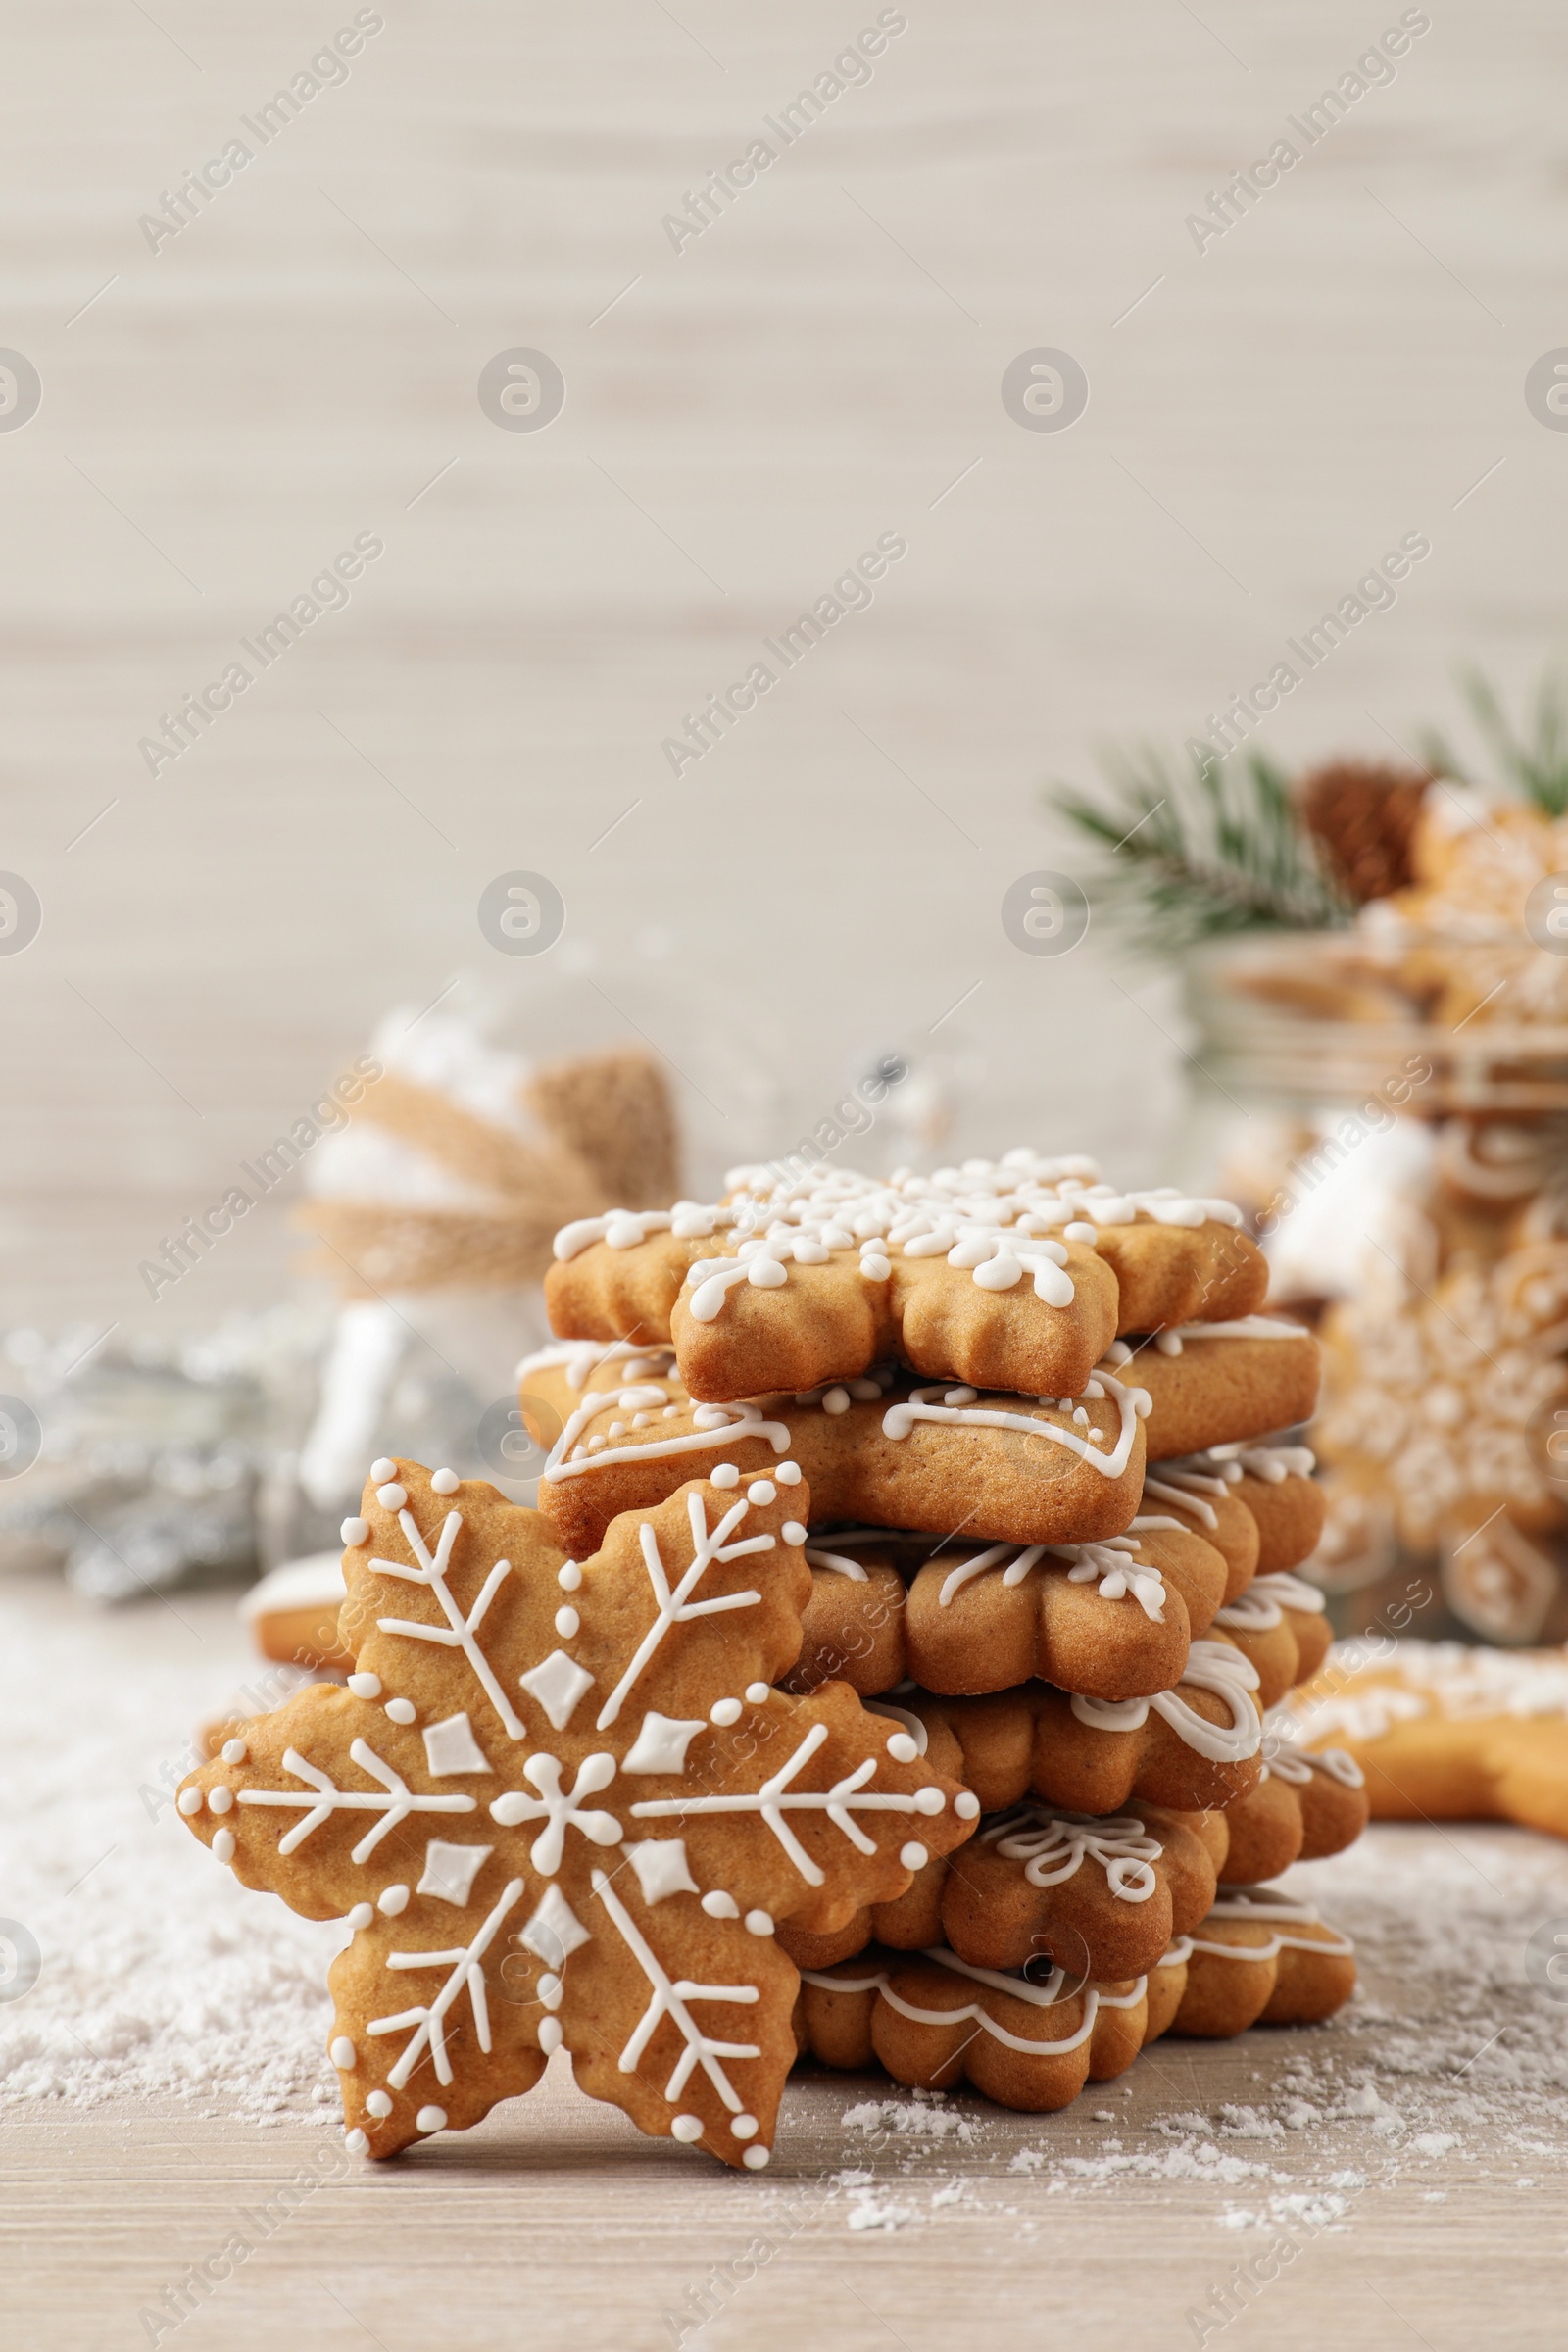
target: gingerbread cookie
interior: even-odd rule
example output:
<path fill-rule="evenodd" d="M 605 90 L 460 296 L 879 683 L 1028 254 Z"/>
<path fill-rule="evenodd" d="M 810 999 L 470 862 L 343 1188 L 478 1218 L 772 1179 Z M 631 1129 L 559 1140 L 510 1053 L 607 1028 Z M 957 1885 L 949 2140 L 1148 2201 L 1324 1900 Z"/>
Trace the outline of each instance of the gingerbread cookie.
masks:
<path fill-rule="evenodd" d="M 891 1355 L 929 1375 L 1010 1392 L 1077 1396 L 1116 1332 L 1247 1314 L 1264 1298 L 1268 1269 L 1232 1203 L 1184 1198 L 1171 1190 L 1126 1195 L 1088 1179 L 1093 1163 L 1041 1160 L 1021 1152 L 922 1178 L 901 1171 L 885 1183 L 847 1172 L 781 1183 L 767 1169 L 735 1169 L 727 1199 L 712 1205 L 681 1201 L 670 1211 L 581 1219 L 562 1230 L 546 1288 L 552 1329 L 574 1340 L 672 1341 L 690 1395 L 713 1402 L 850 1378 Z"/>
<path fill-rule="evenodd" d="M 948 1534 L 960 1524 L 968 1535 L 1023 1544 L 1103 1541 L 1124 1532 L 1138 1509 L 1144 1470 L 1143 1392 L 1102 1371 L 1090 1378 L 1079 1396 L 1036 1397 L 908 1382 L 881 1366 L 875 1374 L 799 1394 L 694 1405 L 677 1378 L 668 1372 L 578 1391 L 540 1480 L 540 1505 L 567 1547 L 580 1555 L 597 1544 L 613 1516 L 655 1506 L 686 1476 L 707 1472 L 716 1459 L 751 1477 L 787 1452 L 800 1463 L 810 1485 L 817 1519 Z M 544 1353 L 518 1368 L 524 1396 L 553 1410 L 570 1369 Z"/>
<path fill-rule="evenodd" d="M 353 1665 L 353 1653 L 339 1642 L 337 1617 L 345 1595 L 340 1554 L 328 1551 L 290 1561 L 265 1575 L 242 1598 L 241 1613 L 262 1655 L 276 1662 L 297 1664 L 314 1670 L 346 1673 Z"/>
<path fill-rule="evenodd" d="M 1223 1815 L 1182 1815 L 1150 1805 L 1112 1817 L 1090 1817 L 1027 1802 L 982 1824 L 957 1866 L 951 1856 L 933 1857 L 901 1898 L 867 1907 L 836 1934 L 814 1935 L 786 1922 L 777 1930 L 783 1946 L 802 1967 L 820 1966 L 850 1956 L 874 1940 L 896 1949 L 918 1949 L 942 1942 L 970 1964 L 1001 1969 L 1020 1967 L 1039 1954 L 1090 1978 L 1128 1978 L 1154 1966 L 1172 1938 L 1196 1926 L 1211 1907 L 1229 1843 Z"/>
<path fill-rule="evenodd" d="M 1255 1670 L 1228 1639 L 1210 1638 L 1192 1645 L 1184 1678 L 1173 1690 L 1151 1696 L 1113 1703 L 1058 1690 L 1037 1682 L 982 1698 L 946 1698 L 906 1687 L 871 1702 L 876 1710 L 899 1719 L 918 1748 L 974 1789 L 986 1813 L 1004 1811 L 1032 1793 L 1052 1805 L 1096 1814 L 1117 1813 L 1143 1801 L 1185 1813 L 1227 1809 L 1260 1779 L 1262 1735 Z"/>
<path fill-rule="evenodd" d="M 1137 1516 L 1126 1533 L 1103 1543 L 1031 1546 L 951 1544 L 921 1565 L 909 1588 L 906 1611 L 906 1648 L 909 1673 L 931 1691 L 961 1696 L 1007 1690 L 1037 1675 L 1060 1689 L 1117 1701 L 1165 1690 L 1181 1678 L 1192 1641 L 1206 1633 L 1224 1596 L 1226 1564 L 1214 1548 L 1167 1515 Z"/>
<path fill-rule="evenodd" d="M 1230 1887 L 1191 1937 L 1186 1982 L 1173 2024 L 1174 2032 L 1208 2038 L 1229 2038 L 1256 2023 L 1298 2024 L 1321 2022 L 1342 2007 L 1354 1988 L 1353 1943 L 1321 1920 L 1313 1905 L 1286 1897 L 1270 1886 Z"/>
<path fill-rule="evenodd" d="M 1237 1598 L 1252 1576 L 1288 1571 L 1309 1557 L 1321 1537 L 1324 1515 L 1322 1494 L 1311 1479 L 1316 1462 L 1309 1448 L 1290 1444 L 1236 1441 L 1199 1453 L 1152 1461 L 1146 1472 L 1145 1505 L 1174 1510 L 1225 1553 L 1234 1575 L 1227 1601 Z"/>
<path fill-rule="evenodd" d="M 1314 1673 L 1330 1649 L 1332 1638 L 1322 1592 L 1287 1571 L 1256 1578 L 1246 1593 L 1217 1612 L 1213 1623 L 1250 1660 L 1258 1674 L 1258 1702 L 1266 1712 L 1275 1706 L 1290 1689 Z"/>
<path fill-rule="evenodd" d="M 1290 1713 L 1301 1746 L 1321 1752 L 1326 1741 L 1339 1742 L 1365 1775 L 1371 1814 L 1378 1819 L 1505 1820 L 1568 1838 L 1568 1649 L 1507 1653 L 1456 1643 L 1402 1641 L 1337 1644 L 1317 1677 L 1291 1695 Z"/>
<path fill-rule="evenodd" d="M 911 2088 L 945 2092 L 966 2078 L 982 2094 L 1014 2111 L 1046 2114 L 1069 2105 L 1089 2081 L 1106 2081 L 1126 2071 L 1145 2044 L 1166 2029 L 1178 2007 L 1186 1978 L 1184 1957 L 1127 1984 L 1088 1984 L 1060 1969 L 1010 1974 L 970 1966 L 941 1947 L 918 1953 L 872 1951 L 830 1968 L 803 1970 L 795 2027 L 800 2050 L 839 2069 L 863 2071 L 879 2060 L 893 2080 Z"/>
<path fill-rule="evenodd" d="M 803 1558 L 808 1489 L 792 1461 L 744 1490 L 695 1480 L 655 1512 L 617 1522 L 596 1558 L 567 1561 L 539 1514 L 511 1506 L 491 1486 L 387 1459 L 374 1463 L 360 1514 L 345 1522 L 345 1611 L 357 1658 L 347 1689 L 315 1686 L 249 1725 L 182 1785 L 177 1804 L 191 1829 L 246 1885 L 277 1892 L 306 1917 L 345 1919 L 354 1936 L 329 1972 L 335 2011 L 329 2053 L 341 2073 L 350 2148 L 386 2157 L 435 2130 L 474 2124 L 499 2100 L 532 2087 L 554 2048 L 569 2048 L 580 2087 L 621 2106 L 637 2124 L 754 2169 L 767 2161 L 779 2089 L 793 2054 L 794 1969 L 771 1933 L 788 1916 L 821 1933 L 906 1888 L 916 1869 L 968 1835 L 979 1805 L 839 1684 L 801 1699 L 770 1688 L 795 1657 L 809 1574 Z"/>
<path fill-rule="evenodd" d="M 1146 1430 L 1148 1459 L 1152 1463 L 1198 1453 L 1286 1428 L 1309 1418 L 1316 1404 L 1319 1371 L 1317 1342 L 1303 1326 L 1277 1317 L 1250 1316 L 1226 1325 L 1198 1325 L 1164 1333 L 1121 1356 L 1122 1341 L 1107 1350 L 1104 1367 L 1126 1384 L 1141 1387 L 1152 1399 Z"/>
<path fill-rule="evenodd" d="M 1370 1808 L 1364 1776 L 1353 1758 L 1338 1747 L 1312 1753 L 1296 1742 L 1288 1710 L 1278 1708 L 1265 1719 L 1260 1781 L 1255 1788 L 1226 1807 L 1227 1849 L 1218 1871 L 1221 1885 L 1258 1884 L 1275 1878 L 1298 1860 L 1313 1860 L 1343 1851 L 1355 1841 L 1367 1824 Z"/>
<path fill-rule="evenodd" d="M 1037 1673 L 1064 1689 L 1119 1699 L 1168 1688 L 1179 1677 L 1192 1639 L 1207 1631 L 1224 1588 L 1224 1564 L 1210 1546 L 1170 1519 L 1140 1516 L 1126 1534 L 1102 1544 L 1013 1545 L 930 1544 L 929 1539 L 887 1530 L 829 1531 L 809 1541 L 806 1552 L 814 1577 L 801 1655 L 786 1687 L 805 1690 L 840 1674 L 864 1694 L 888 1690 L 908 1676 L 937 1692 L 972 1694 L 1006 1690 Z"/>

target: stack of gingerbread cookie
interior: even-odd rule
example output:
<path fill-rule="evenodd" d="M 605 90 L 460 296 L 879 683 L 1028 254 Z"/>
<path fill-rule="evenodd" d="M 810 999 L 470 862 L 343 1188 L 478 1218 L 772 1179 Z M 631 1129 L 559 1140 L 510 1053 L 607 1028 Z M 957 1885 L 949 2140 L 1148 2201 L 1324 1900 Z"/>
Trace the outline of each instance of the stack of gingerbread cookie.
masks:
<path fill-rule="evenodd" d="M 1054 2108 L 1168 2027 L 1210 2035 L 1331 2014 L 1354 1984 L 1348 1941 L 1266 1883 L 1295 1860 L 1340 1850 L 1360 1832 L 1367 1806 L 1348 1759 L 1301 1754 L 1270 1715 L 1329 1643 L 1320 1594 L 1290 1573 L 1314 1546 L 1322 1518 L 1305 1450 L 1265 1440 L 1311 1414 L 1318 1350 L 1301 1326 L 1261 1315 L 1268 1270 L 1231 1204 L 1163 1191 L 1116 1193 L 1088 1161 L 1015 1153 L 924 1177 L 735 1171 L 721 1202 L 584 1220 L 559 1235 L 546 1297 L 562 1344 L 519 1368 L 525 1417 L 560 1429 L 540 1486 L 540 1509 L 574 1558 L 595 1551 L 615 1517 L 656 1507 L 695 1474 L 733 1490 L 788 1458 L 811 1495 L 805 1553 L 813 1584 L 790 1691 L 844 1682 L 895 1725 L 891 1751 L 965 1785 L 983 1811 L 972 1840 L 917 1869 L 906 1891 L 825 1932 L 781 1923 L 777 1937 L 804 1972 L 797 2037 L 828 2063 L 862 2065 L 874 2051 L 900 2081 L 944 2088 L 961 2074 L 1009 2106 Z"/>

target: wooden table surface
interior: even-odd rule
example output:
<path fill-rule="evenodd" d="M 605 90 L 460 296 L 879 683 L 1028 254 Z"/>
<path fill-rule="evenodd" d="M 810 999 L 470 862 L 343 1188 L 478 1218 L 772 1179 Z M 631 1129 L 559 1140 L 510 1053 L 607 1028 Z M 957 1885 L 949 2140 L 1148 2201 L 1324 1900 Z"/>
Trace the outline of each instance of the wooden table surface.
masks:
<path fill-rule="evenodd" d="M 1313 2036 L 1278 2031 L 1219 2046 L 1167 2042 L 1057 2118 L 1007 2117 L 969 2098 L 953 2103 L 977 2121 L 978 2147 L 894 2135 L 879 2149 L 839 2120 L 854 2100 L 888 2096 L 887 2082 L 819 2077 L 796 2085 L 767 2182 L 733 2175 L 639 2137 L 618 2114 L 576 2096 L 559 2059 L 530 2100 L 387 2166 L 346 2165 L 262 2234 L 256 2217 L 281 2183 L 336 2158 L 319 2130 L 243 2126 L 127 2105 L 9 2120 L 4 2131 L 5 2339 L 11 2352 L 100 2352 L 150 2340 L 141 2317 L 199 2261 L 250 2228 L 260 2241 L 250 2257 L 158 2341 L 254 2352 L 301 2341 L 335 2352 L 642 2352 L 668 2345 L 805 2347 L 939 2352 L 972 2339 L 1003 2348 L 1112 2343 L 1136 2352 L 1204 2341 L 1378 2352 L 1405 2342 L 1452 2352 L 1486 2341 L 1528 2352 L 1559 2344 L 1568 2272 L 1559 2170 L 1523 2188 L 1510 2134 L 1468 2135 L 1464 2161 L 1437 2159 L 1350 2197 L 1348 2220 L 1220 2228 L 1208 2182 L 1126 2180 L 1078 2192 L 1009 2166 L 1020 2148 L 1096 2161 L 1108 2144 L 1162 2147 L 1156 2126 L 1176 2108 L 1257 2105 Z M 835 2182 L 854 2171 L 875 2174 L 874 2204 L 909 2217 L 895 2227 L 850 2228 L 864 2195 Z M 1221 2327 L 1211 2295 L 1258 2257 L 1267 2281 Z"/>
<path fill-rule="evenodd" d="M 0 1785 L 9 1791 L 0 1910 L 30 1925 L 45 1959 L 27 1997 L 0 2007 L 0 2341 L 8 2352 L 111 2352 L 150 2341 L 262 2352 L 298 2340 L 339 2352 L 372 2341 L 388 2352 L 598 2352 L 688 2343 L 947 2352 L 977 2318 L 998 2347 L 1111 2342 L 1135 2352 L 1197 2342 L 1472 2351 L 1478 2341 L 1555 2347 L 1568 2273 L 1561 2196 L 1568 2172 L 1568 2012 L 1527 1977 L 1525 1945 L 1544 1920 L 1568 1928 L 1568 1848 L 1510 1828 L 1377 1826 L 1347 1855 L 1297 1869 L 1290 1884 L 1356 1938 L 1360 1986 L 1348 2009 L 1320 2029 L 1257 2030 L 1227 2044 L 1167 2037 L 1055 2117 L 1013 2116 L 968 2093 L 919 2102 L 879 2075 L 800 2074 L 788 2087 L 768 2171 L 729 2175 L 699 2153 L 641 2137 L 618 2112 L 579 2096 L 561 2055 L 533 2094 L 382 2167 L 343 2150 L 323 1987 L 331 1930 L 297 1921 L 216 1867 L 149 1789 L 173 1785 L 188 1733 L 256 1668 L 229 1591 L 103 1613 L 41 1577 L 0 1583 Z M 172 2330 L 163 2298 L 239 2231 L 253 2250 Z M 1265 2266 L 1255 2304 L 1200 2335 L 1223 2304 L 1240 2263 Z"/>

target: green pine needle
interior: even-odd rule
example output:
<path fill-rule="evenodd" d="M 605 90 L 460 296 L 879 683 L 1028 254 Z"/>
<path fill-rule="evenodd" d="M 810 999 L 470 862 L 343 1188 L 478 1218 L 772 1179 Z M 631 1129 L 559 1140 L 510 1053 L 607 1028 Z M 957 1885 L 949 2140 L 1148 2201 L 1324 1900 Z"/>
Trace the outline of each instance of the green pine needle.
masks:
<path fill-rule="evenodd" d="M 1106 855 L 1088 895 L 1138 932 L 1138 944 L 1155 955 L 1175 955 L 1209 938 L 1255 930 L 1339 927 L 1354 912 L 1325 877 L 1298 817 L 1286 776 L 1256 750 L 1224 761 L 1192 757 L 1186 771 L 1170 767 L 1160 753 L 1150 748 L 1105 761 L 1109 789 L 1102 800 L 1057 787 L 1051 804 Z"/>
<path fill-rule="evenodd" d="M 1516 734 L 1496 689 L 1478 666 L 1460 672 L 1459 685 L 1478 730 L 1499 774 L 1513 790 L 1553 819 L 1568 812 L 1568 719 L 1560 678 L 1548 671 L 1538 688 L 1533 732 L 1528 738 Z M 1421 754 L 1435 772 L 1467 783 L 1472 781 L 1447 739 L 1438 729 L 1428 729 L 1420 737 Z"/>

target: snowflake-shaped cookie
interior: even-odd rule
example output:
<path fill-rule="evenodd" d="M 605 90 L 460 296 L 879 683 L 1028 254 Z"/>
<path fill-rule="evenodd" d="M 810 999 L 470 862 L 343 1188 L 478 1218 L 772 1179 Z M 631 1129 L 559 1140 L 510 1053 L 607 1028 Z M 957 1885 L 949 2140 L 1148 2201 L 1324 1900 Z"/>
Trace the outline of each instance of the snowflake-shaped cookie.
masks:
<path fill-rule="evenodd" d="M 559 1233 L 546 1292 L 553 1329 L 566 1339 L 672 1343 L 691 1396 L 718 1401 L 854 1377 L 890 1355 L 928 1375 L 1019 1393 L 1078 1396 L 1115 1333 L 1245 1316 L 1263 1299 L 1268 1267 L 1232 1203 L 1185 1197 L 1171 1188 L 1127 1194 L 1100 1181 L 1094 1162 L 1019 1152 L 920 1177 L 902 1169 L 884 1181 L 844 1170 L 790 1178 L 767 1166 L 732 1169 L 724 1200 L 578 1220 Z"/>
<path fill-rule="evenodd" d="M 796 1970 L 772 1936 L 776 1918 L 830 1931 L 869 1901 L 897 1896 L 928 1858 L 969 1836 L 978 1802 L 920 1759 L 914 1741 L 839 1686 L 797 1699 L 770 1687 L 794 1662 L 810 1577 L 804 1556 L 808 1489 L 792 1461 L 743 1486 L 736 1472 L 688 1485 L 655 1511 L 617 1519 L 595 1558 L 571 1563 L 535 1513 L 511 1506 L 488 1485 L 387 1459 L 374 1463 L 360 1516 L 346 1521 L 344 1636 L 357 1660 L 347 1690 L 318 1686 L 248 1725 L 181 1788 L 179 1810 L 219 1859 L 308 1917 L 344 1919 L 353 1937 L 331 1968 L 333 2063 L 341 2070 L 350 2148 L 386 2157 L 432 2131 L 468 2126 L 538 2080 L 553 2050 L 568 2048 L 580 2086 L 622 2107 L 637 2124 L 756 2170 L 767 2162 L 779 2091 L 792 2059 Z"/>

